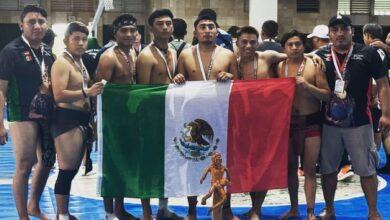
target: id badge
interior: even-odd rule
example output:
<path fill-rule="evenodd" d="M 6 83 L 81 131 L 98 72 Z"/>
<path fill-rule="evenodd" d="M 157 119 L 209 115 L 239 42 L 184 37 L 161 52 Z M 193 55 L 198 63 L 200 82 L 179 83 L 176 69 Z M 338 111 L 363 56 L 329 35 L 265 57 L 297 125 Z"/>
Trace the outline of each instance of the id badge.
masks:
<path fill-rule="evenodd" d="M 340 79 L 337 79 L 335 83 L 335 92 L 338 93 L 343 93 L 344 91 L 345 81 Z"/>

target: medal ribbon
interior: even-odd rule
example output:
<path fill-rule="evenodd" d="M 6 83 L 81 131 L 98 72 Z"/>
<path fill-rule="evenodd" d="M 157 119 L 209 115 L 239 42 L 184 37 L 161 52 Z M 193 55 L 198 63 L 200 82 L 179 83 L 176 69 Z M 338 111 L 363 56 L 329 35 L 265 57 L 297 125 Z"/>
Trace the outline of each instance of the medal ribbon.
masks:
<path fill-rule="evenodd" d="M 206 81 L 210 79 L 210 76 L 213 64 L 215 59 L 215 55 L 216 47 L 214 49 L 212 53 L 211 60 L 208 67 L 208 71 L 207 76 L 206 76 L 202 61 L 201 59 L 199 47 L 199 44 L 197 44 L 196 47 L 197 57 L 200 67 L 201 72 L 204 80 Z"/>
<path fill-rule="evenodd" d="M 42 81 L 44 82 L 48 82 L 48 77 L 46 72 L 46 68 L 44 58 L 44 47 L 42 43 L 41 42 L 40 48 L 42 56 L 42 61 L 39 61 L 39 60 L 33 49 L 31 47 L 27 39 L 22 35 L 22 40 L 26 43 L 30 50 L 33 56 L 35 61 L 39 68 L 41 72 Z"/>
<path fill-rule="evenodd" d="M 306 60 L 306 58 L 304 58 L 298 69 L 298 71 L 296 75 L 297 76 L 301 76 L 303 75 L 303 71 L 305 66 Z M 285 77 L 288 77 L 288 68 L 287 59 L 285 62 Z"/>
<path fill-rule="evenodd" d="M 132 67 L 130 62 L 124 51 L 118 47 L 117 47 L 121 54 L 125 60 L 127 64 L 129 71 L 131 75 L 131 84 L 135 84 L 135 78 L 134 80 L 135 72 L 135 65 Z M 133 58 L 133 55 L 132 57 L 130 52 L 130 55 L 132 59 L 132 63 L 134 64 L 135 62 Z"/>
<path fill-rule="evenodd" d="M 83 89 L 87 89 L 88 88 L 87 84 L 88 80 L 88 76 L 89 76 L 88 72 L 82 60 L 82 58 L 80 58 L 80 59 L 81 66 L 80 67 L 79 63 L 77 63 L 72 55 L 66 50 L 65 49 L 65 53 L 71 58 L 73 62 L 81 73 L 83 78 L 83 83 L 82 87 Z"/>
<path fill-rule="evenodd" d="M 176 61 L 174 56 L 172 56 L 173 68 L 172 68 L 173 75 L 172 73 L 171 72 L 169 68 L 168 63 L 165 57 L 161 51 L 154 43 L 154 41 L 152 44 L 155 48 L 160 56 L 163 60 L 166 67 L 168 76 L 171 82 L 172 82 L 173 78 L 173 76 L 174 73 L 175 75 L 176 65 Z"/>
<path fill-rule="evenodd" d="M 353 45 L 351 45 L 350 49 L 349 49 L 347 57 L 346 57 L 341 65 L 340 66 L 340 62 L 334 51 L 333 47 L 331 47 L 331 54 L 333 62 L 336 72 L 337 75 L 340 80 L 344 80 L 346 67 L 349 61 L 352 54 L 353 49 Z"/>

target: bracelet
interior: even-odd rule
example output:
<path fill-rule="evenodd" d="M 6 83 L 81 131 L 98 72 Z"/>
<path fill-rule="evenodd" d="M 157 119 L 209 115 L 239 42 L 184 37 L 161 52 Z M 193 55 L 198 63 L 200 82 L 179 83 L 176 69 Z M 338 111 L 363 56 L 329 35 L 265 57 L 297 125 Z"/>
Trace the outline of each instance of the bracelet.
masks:
<path fill-rule="evenodd" d="M 85 99 L 86 98 L 88 97 L 83 87 L 82 89 L 82 93 Z"/>

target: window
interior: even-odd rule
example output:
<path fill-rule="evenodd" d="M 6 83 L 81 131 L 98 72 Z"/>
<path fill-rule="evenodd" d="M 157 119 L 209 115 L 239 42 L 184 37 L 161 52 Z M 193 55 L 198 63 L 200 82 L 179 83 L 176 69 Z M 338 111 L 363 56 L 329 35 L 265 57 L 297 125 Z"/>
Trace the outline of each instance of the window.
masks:
<path fill-rule="evenodd" d="M 319 13 L 319 0 L 297 0 L 297 12 L 306 13 Z"/>
<path fill-rule="evenodd" d="M 27 5 L 31 4 L 32 5 L 40 5 L 40 0 L 4 0 L 0 0 L 0 10 L 15 10 L 13 11 L 23 10 L 23 8 Z"/>
<path fill-rule="evenodd" d="M 340 14 L 346 15 L 350 15 L 350 0 L 339 0 L 338 3 L 338 8 L 337 13 Z"/>
<path fill-rule="evenodd" d="M 141 0 L 114 0 L 113 4 L 114 6 L 113 12 L 118 12 L 135 13 L 144 13 L 145 9 L 145 1 Z"/>
<path fill-rule="evenodd" d="M 67 12 L 93 12 L 94 10 L 94 8 L 93 1 L 89 0 L 52 0 L 51 7 L 51 9 L 54 11 Z"/>
<path fill-rule="evenodd" d="M 374 7 L 374 14 L 377 15 L 390 15 L 390 0 L 375 0 Z"/>
<path fill-rule="evenodd" d="M 371 4 L 371 0 L 351 0 L 351 14 L 370 14 Z"/>

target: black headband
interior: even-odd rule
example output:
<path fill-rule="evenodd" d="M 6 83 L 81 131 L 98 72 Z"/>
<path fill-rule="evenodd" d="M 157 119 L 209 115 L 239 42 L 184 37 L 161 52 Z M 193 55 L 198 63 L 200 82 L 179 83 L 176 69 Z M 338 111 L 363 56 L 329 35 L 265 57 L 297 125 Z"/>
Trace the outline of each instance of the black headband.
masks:
<path fill-rule="evenodd" d="M 127 19 L 124 19 L 117 22 L 117 23 L 113 25 L 113 33 L 115 34 L 121 27 L 126 26 L 133 26 L 137 27 L 136 21 Z"/>

